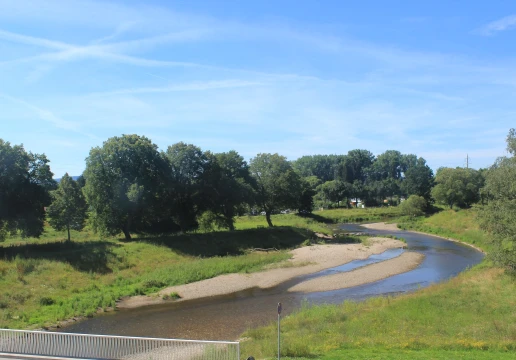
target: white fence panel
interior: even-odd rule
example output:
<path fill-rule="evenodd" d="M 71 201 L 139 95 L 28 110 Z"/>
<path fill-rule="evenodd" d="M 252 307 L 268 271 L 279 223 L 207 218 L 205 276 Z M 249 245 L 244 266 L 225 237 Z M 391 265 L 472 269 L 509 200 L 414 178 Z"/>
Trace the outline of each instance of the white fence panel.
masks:
<path fill-rule="evenodd" d="M 143 360 L 239 360 L 239 342 L 185 340 L 99 335 L 63 333 L 39 331 L 0 329 L 0 353 L 13 354 L 52 356 L 60 357 L 86 359 L 110 359 Z"/>

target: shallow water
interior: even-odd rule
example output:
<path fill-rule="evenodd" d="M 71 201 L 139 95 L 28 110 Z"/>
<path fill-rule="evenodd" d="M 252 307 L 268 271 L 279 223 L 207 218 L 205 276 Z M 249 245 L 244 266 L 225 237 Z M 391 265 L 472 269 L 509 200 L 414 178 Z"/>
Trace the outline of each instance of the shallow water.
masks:
<path fill-rule="evenodd" d="M 483 254 L 468 246 L 432 236 L 404 231 L 377 231 L 363 228 L 358 225 L 346 224 L 341 228 L 354 232 L 365 231 L 370 234 L 391 234 L 405 238 L 407 242 L 407 250 L 420 252 L 426 256 L 423 262 L 414 270 L 369 284 L 340 290 L 312 293 L 288 293 L 284 291 L 295 284 L 308 279 L 350 270 L 401 255 L 402 249 L 392 249 L 364 260 L 359 260 L 314 274 L 302 276 L 268 290 L 251 289 L 232 294 L 204 299 L 150 306 L 134 309 L 126 309 L 89 319 L 60 330 L 67 332 L 174 338 L 217 340 L 236 340 L 247 328 L 264 325 L 277 319 L 276 308 L 278 301 L 283 303 L 283 314 L 287 314 L 300 307 L 303 302 L 318 304 L 327 303 L 340 303 L 346 299 L 359 300 L 381 295 L 393 295 L 413 291 L 431 284 L 451 278 L 467 268 L 479 263 L 483 259 Z"/>

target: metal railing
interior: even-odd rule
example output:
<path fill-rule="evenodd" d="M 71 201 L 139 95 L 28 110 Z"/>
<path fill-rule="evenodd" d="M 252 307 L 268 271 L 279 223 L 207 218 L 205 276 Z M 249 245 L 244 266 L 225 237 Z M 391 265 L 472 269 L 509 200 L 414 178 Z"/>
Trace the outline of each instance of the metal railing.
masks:
<path fill-rule="evenodd" d="M 239 342 L 206 341 L 134 337 L 101 335 L 82 334 L 0 329 L 0 353 L 13 354 L 52 356 L 57 357 L 88 359 L 116 359 L 139 360 L 159 360 L 163 359 L 172 360 L 186 359 L 191 360 L 240 360 Z"/>

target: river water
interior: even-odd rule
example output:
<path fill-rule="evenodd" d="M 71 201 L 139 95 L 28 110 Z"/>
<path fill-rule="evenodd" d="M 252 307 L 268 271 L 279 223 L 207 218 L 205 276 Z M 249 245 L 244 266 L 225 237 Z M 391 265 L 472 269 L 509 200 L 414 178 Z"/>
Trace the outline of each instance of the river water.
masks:
<path fill-rule="evenodd" d="M 304 301 L 313 304 L 340 303 L 346 300 L 361 300 L 375 296 L 395 295 L 416 290 L 434 283 L 446 280 L 481 261 L 484 255 L 469 246 L 428 235 L 404 231 L 382 231 L 366 229 L 354 224 L 346 224 L 341 226 L 345 230 L 355 232 L 365 231 L 371 234 L 390 234 L 402 237 L 407 240 L 407 250 L 419 252 L 425 255 L 423 262 L 414 270 L 369 284 L 340 290 L 312 293 L 289 293 L 284 290 L 297 283 L 312 278 L 350 270 L 399 255 L 402 250 L 396 249 L 362 260 L 355 261 L 336 268 L 324 270 L 319 273 L 302 276 L 268 290 L 252 289 L 232 294 L 204 299 L 150 306 L 134 309 L 125 309 L 92 318 L 61 329 L 66 332 L 135 336 L 216 340 L 235 340 L 248 328 L 267 324 L 277 319 L 277 302 L 283 302 L 283 314 L 287 314 L 301 307 Z"/>

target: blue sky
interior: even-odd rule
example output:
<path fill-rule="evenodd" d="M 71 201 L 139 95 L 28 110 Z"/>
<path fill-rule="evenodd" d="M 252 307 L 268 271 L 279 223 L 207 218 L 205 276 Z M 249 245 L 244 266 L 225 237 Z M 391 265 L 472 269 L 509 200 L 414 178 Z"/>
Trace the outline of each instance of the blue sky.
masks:
<path fill-rule="evenodd" d="M 27 1 L 0 0 L 0 138 L 15 144 L 23 143 L 28 150 L 47 153 L 56 176 L 81 174 L 90 148 L 113 136 L 135 133 L 148 136 L 162 149 L 181 140 L 215 152 L 236 150 L 247 159 L 261 152 L 277 152 L 291 159 L 310 154 L 341 154 L 357 147 L 379 154 L 390 148 L 423 156 L 434 169 L 440 166 L 464 166 L 467 153 L 472 167 L 486 167 L 506 151 L 504 140 L 509 128 L 516 127 L 516 5 L 509 1 L 434 1 L 425 3 L 413 1 L 234 1 L 110 1 L 41 0 Z"/>

